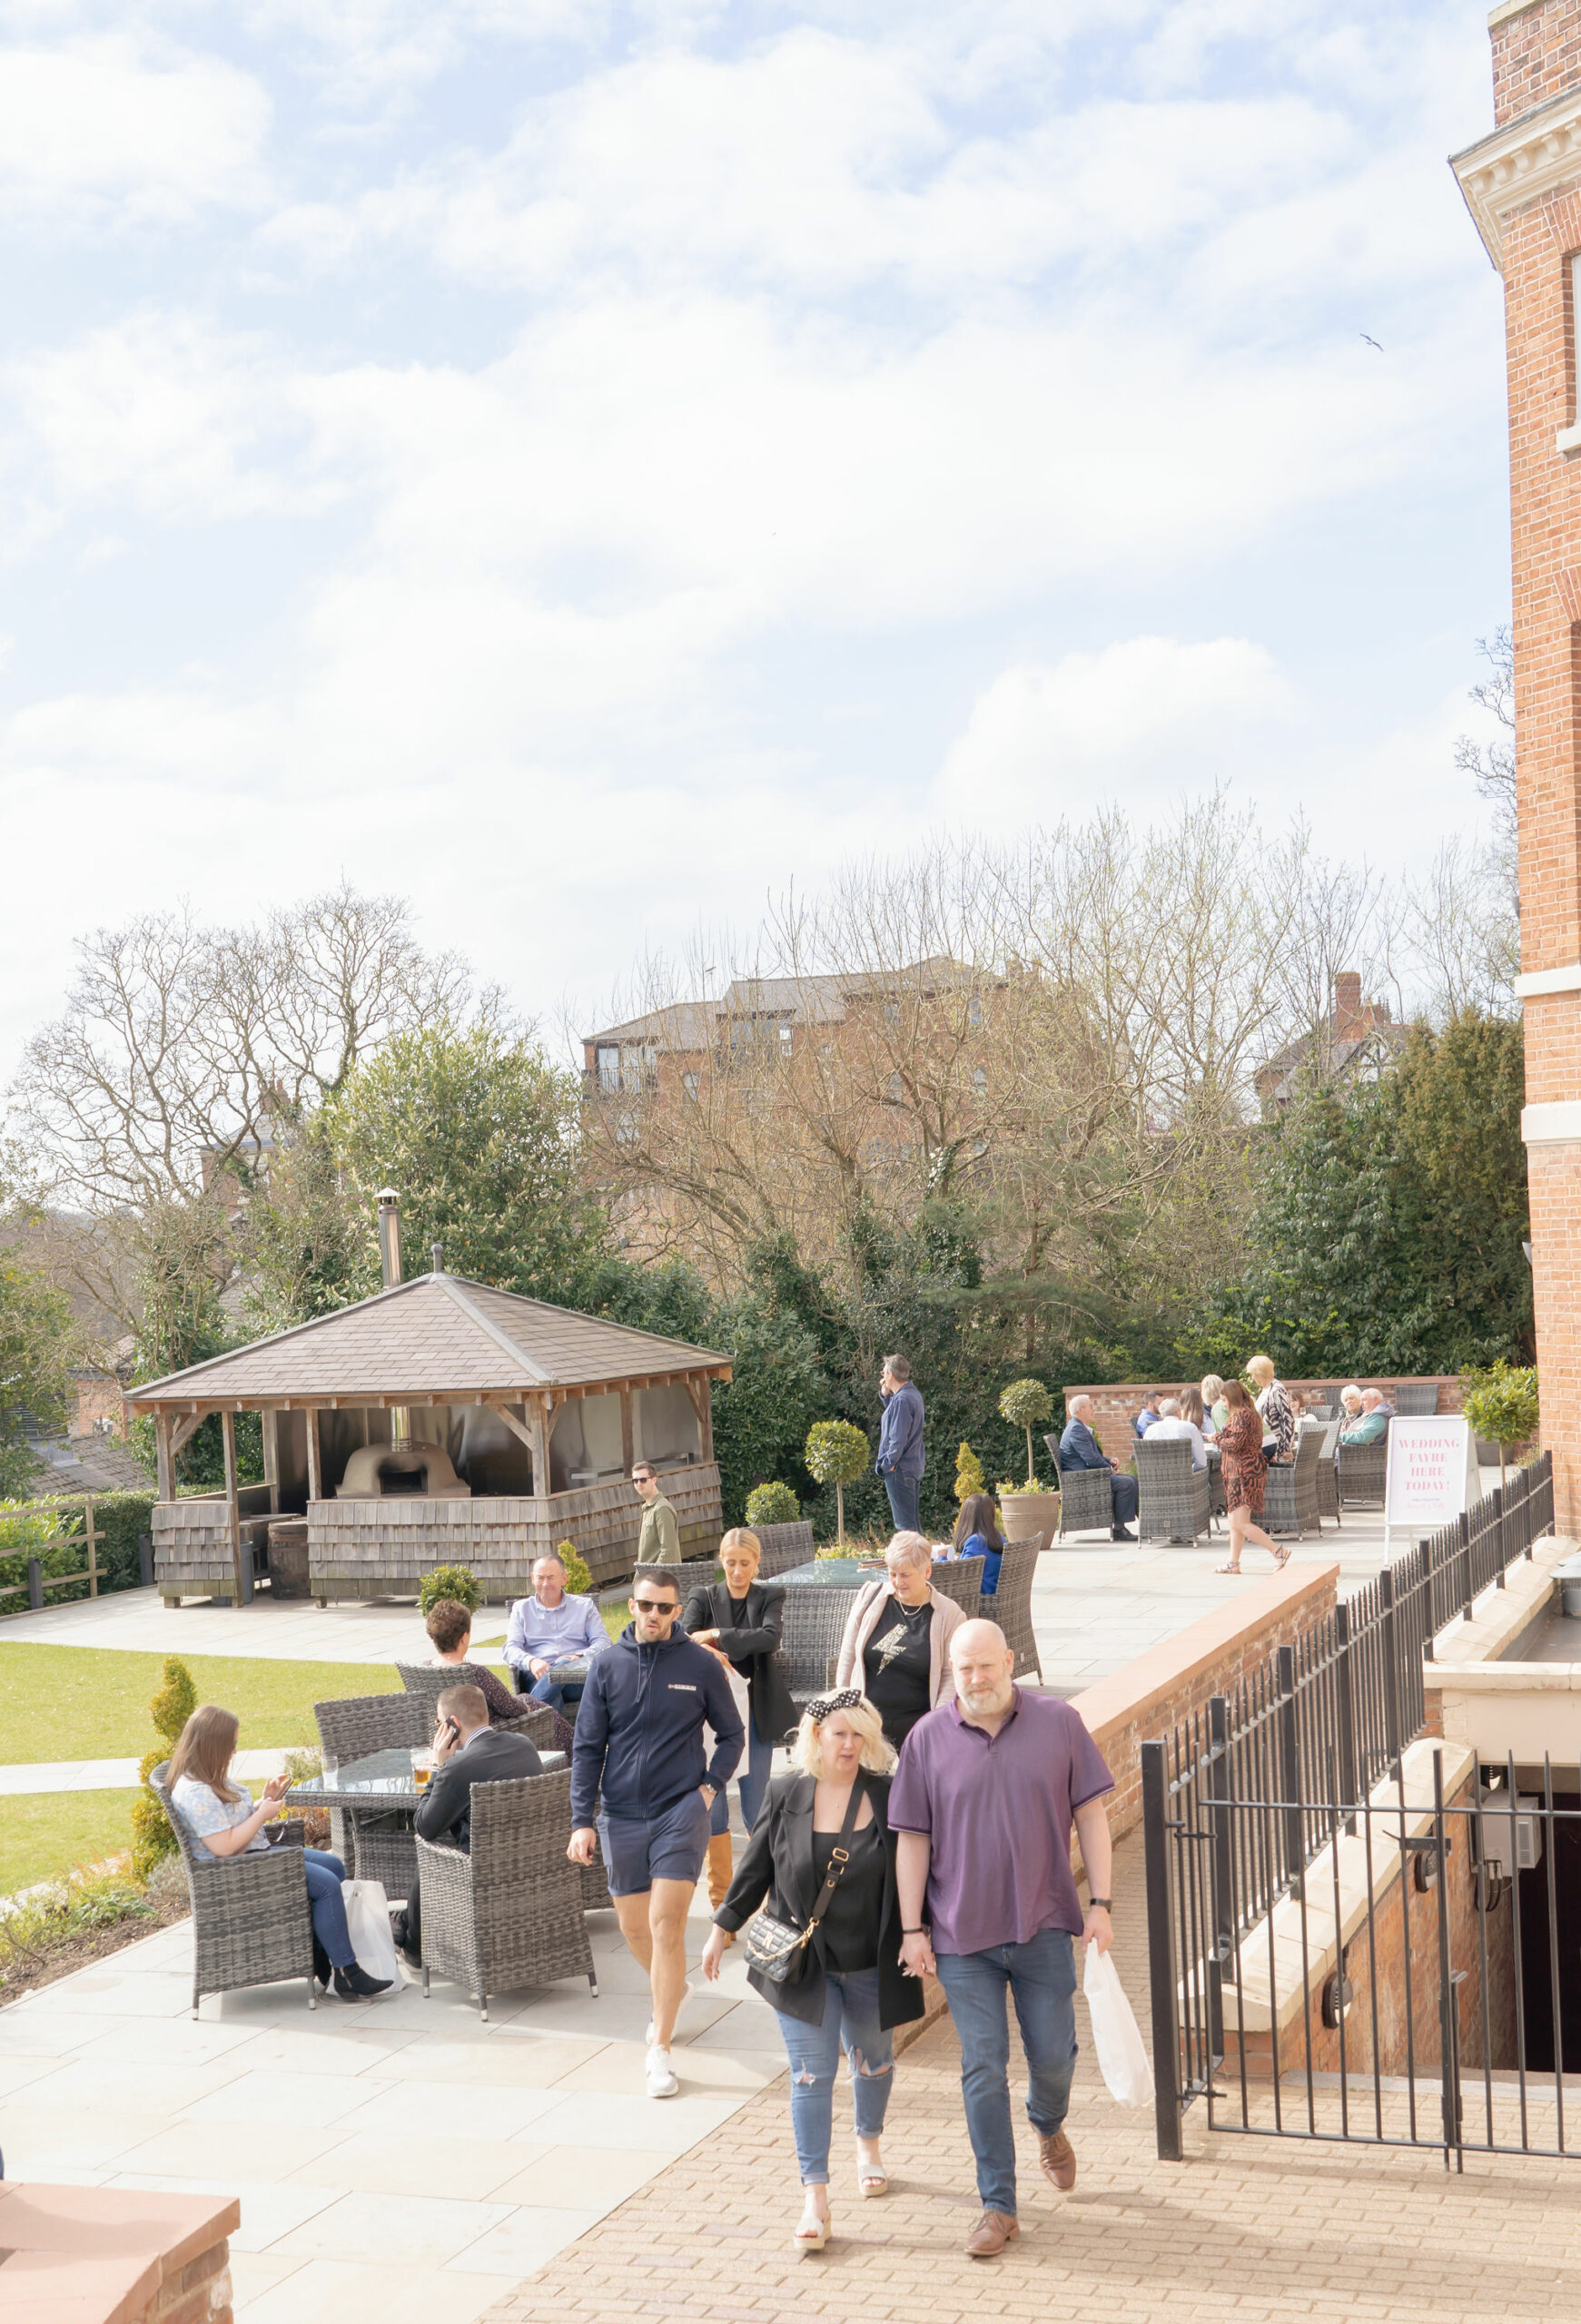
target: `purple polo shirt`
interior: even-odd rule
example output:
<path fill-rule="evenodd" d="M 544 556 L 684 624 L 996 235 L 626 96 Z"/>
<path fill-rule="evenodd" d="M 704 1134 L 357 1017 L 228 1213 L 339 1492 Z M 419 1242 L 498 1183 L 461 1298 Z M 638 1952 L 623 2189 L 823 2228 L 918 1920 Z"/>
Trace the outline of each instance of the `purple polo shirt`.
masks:
<path fill-rule="evenodd" d="M 1078 1713 L 1059 1698 L 1017 1689 L 1012 1710 L 995 1735 L 968 1724 L 954 1701 L 924 1716 L 906 1738 L 886 1807 L 890 1828 L 926 1835 L 932 1842 L 926 1903 L 935 1952 L 957 1955 L 1029 1940 L 1043 1928 L 1059 1928 L 1079 1937 L 1083 1919 L 1071 1867 L 1070 1852 L 1074 1809 L 1113 1788 L 1112 1774 Z"/>

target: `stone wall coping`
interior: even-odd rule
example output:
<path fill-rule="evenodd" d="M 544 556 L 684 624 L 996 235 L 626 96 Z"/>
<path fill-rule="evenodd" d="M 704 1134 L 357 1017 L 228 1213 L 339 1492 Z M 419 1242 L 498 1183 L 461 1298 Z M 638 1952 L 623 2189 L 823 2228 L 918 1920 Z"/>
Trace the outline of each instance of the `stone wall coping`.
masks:
<path fill-rule="evenodd" d="M 1458 1617 L 1435 1637 L 1435 1659 L 1424 1665 L 1424 1684 L 1429 1690 L 1457 1683 L 1469 1668 L 1493 1664 L 1505 1670 L 1516 1668 L 1563 1668 L 1566 1666 L 1522 1666 L 1499 1662 L 1499 1655 L 1520 1637 L 1553 1593 L 1552 1569 L 1576 1551 L 1576 1542 L 1564 1536 L 1551 1536 L 1535 1542 L 1531 1560 L 1519 1559 L 1507 1571 L 1506 1588 L 1488 1587 L 1475 1603 L 1470 1622 Z"/>
<path fill-rule="evenodd" d="M 54 2324 L 125 2324 L 144 2312 L 163 2283 L 205 2252 L 226 2240 L 241 2223 L 238 2200 L 129 2190 L 0 2181 L 0 2246 L 11 2254 L 0 2273 L 0 2287 L 18 2277 L 14 2288 L 22 2304 Z M 0 2309 L 8 2304 L 0 2289 Z"/>
<path fill-rule="evenodd" d="M 1400 1878 L 1401 1855 L 1373 1838 L 1369 1879 L 1369 1847 L 1365 1828 L 1321 1849 L 1306 1869 L 1307 1903 L 1288 1895 L 1240 1937 L 1240 1986 L 1223 1979 L 1223 2013 L 1226 2028 L 1267 2033 L 1275 2015 L 1280 2032 L 1306 2008 L 1309 1993 L 1332 1974 L 1340 1955 L 1368 1915 Z M 1431 1827 L 1434 1813 L 1433 1758 L 1442 1755 L 1444 1799 L 1452 1800 L 1471 1777 L 1475 1753 L 1462 1743 L 1425 1737 L 1408 1747 L 1402 1758 L 1404 1834 L 1419 1837 Z M 1401 1834 L 1402 1790 L 1391 1777 L 1376 1785 L 1368 1798 L 1372 1808 L 1393 1815 L 1380 1828 L 1392 1840 Z M 1194 1974 L 1201 1994 L 1206 1968 L 1200 1963 Z"/>
<path fill-rule="evenodd" d="M 1340 1568 L 1332 1566 L 1291 1568 L 1233 1590 L 1224 1604 L 1071 1699 L 1102 1749 L 1105 1733 L 1142 1725 L 1151 1711 L 1164 1707 L 1191 1680 L 1219 1661 L 1248 1633 L 1264 1629 L 1280 1617 L 1297 1617 L 1309 1603 L 1332 1602 Z"/>

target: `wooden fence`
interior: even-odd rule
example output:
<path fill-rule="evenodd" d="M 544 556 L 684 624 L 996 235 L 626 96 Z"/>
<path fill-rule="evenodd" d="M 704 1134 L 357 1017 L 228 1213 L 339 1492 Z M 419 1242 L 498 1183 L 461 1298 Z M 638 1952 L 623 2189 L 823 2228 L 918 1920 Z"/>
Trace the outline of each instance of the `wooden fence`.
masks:
<path fill-rule="evenodd" d="M 0 1530 L 0 1556 L 25 1555 L 27 1577 L 23 1581 L 0 1585 L 0 1620 L 43 1609 L 45 1592 L 86 1580 L 91 1600 L 99 1594 L 100 1570 L 97 1557 L 101 1537 L 94 1521 L 94 1496 L 88 1495 L 78 1504 L 49 1499 L 8 1507 L 0 1521 L 0 1529 L 11 1520 L 46 1515 L 58 1529 L 47 1542 L 6 1551 Z M 43 1573 L 43 1552 L 72 1548 L 80 1543 L 86 1561 L 80 1570 L 60 1574 Z M 26 1606 L 14 1606 L 5 1601 L 25 1595 Z"/>

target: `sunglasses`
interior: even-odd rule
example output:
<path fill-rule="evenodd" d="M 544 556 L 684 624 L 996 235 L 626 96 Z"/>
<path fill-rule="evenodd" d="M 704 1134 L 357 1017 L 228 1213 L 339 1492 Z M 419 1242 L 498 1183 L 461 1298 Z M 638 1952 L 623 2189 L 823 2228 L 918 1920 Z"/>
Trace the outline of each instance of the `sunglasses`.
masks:
<path fill-rule="evenodd" d="M 630 1601 L 637 1610 L 653 1612 L 676 1612 L 679 1610 L 679 1600 L 657 1600 L 649 1599 L 634 1599 Z"/>

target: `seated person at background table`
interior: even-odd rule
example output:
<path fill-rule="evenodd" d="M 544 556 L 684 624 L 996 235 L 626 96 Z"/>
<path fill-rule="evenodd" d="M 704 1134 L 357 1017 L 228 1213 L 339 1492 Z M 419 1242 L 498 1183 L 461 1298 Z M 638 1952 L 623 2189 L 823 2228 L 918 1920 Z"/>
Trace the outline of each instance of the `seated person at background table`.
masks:
<path fill-rule="evenodd" d="M 1348 1428 L 1358 1424 L 1363 1414 L 1362 1392 L 1357 1384 L 1351 1384 L 1341 1388 L 1339 1399 L 1342 1428 Z"/>
<path fill-rule="evenodd" d="M 237 1717 L 219 1706 L 202 1706 L 189 1717 L 167 1768 L 166 1785 L 173 1807 L 195 1841 L 215 1857 L 227 1858 L 270 1850 L 262 1827 L 277 1815 L 290 1778 L 283 1775 L 270 1778 L 256 1806 L 244 1787 L 232 1781 L 229 1771 L 240 1732 Z M 302 1849 L 313 1932 L 314 1973 L 320 1984 L 345 2000 L 365 1999 L 388 1989 L 390 1981 L 372 1980 L 357 1964 L 348 1928 L 341 1887 L 346 1870 L 341 1860 L 329 1852 Z"/>
<path fill-rule="evenodd" d="M 1206 1414 L 1203 1425 L 1205 1434 L 1210 1433 L 1215 1436 L 1222 1430 L 1229 1414 L 1229 1406 L 1224 1397 L 1224 1382 L 1219 1374 L 1210 1374 L 1204 1375 L 1201 1383 L 1200 1391 Z"/>
<path fill-rule="evenodd" d="M 469 1683 L 448 1688 L 438 1699 L 433 1750 L 435 1767 L 417 1807 L 415 1827 L 419 1838 L 469 1851 L 471 1788 L 475 1783 L 538 1776 L 546 1772 L 536 1747 L 522 1735 L 490 1732 L 488 1706 L 481 1689 Z M 393 1916 L 392 1930 L 397 1945 L 415 1962 L 421 1963 L 420 1883 L 415 1880 L 405 1908 Z"/>
<path fill-rule="evenodd" d="M 1356 1423 L 1341 1430 L 1339 1443 L 1349 1445 L 1360 1445 L 1379 1442 L 1385 1437 L 1393 1408 L 1385 1409 L 1386 1401 L 1379 1390 L 1369 1388 L 1362 1392 L 1360 1400 L 1361 1416 Z"/>
<path fill-rule="evenodd" d="M 1112 1537 L 1117 1540 L 1135 1540 L 1126 1529 L 1127 1521 L 1138 1516 L 1139 1487 L 1135 1477 L 1119 1473 L 1119 1463 L 1103 1453 L 1092 1430 L 1092 1403 L 1089 1396 L 1080 1395 L 1069 1401 L 1067 1423 L 1061 1439 L 1059 1458 L 1061 1472 L 1098 1469 L 1110 1472 L 1112 1482 Z"/>
<path fill-rule="evenodd" d="M 1160 1416 L 1150 1433 L 1151 1442 L 1186 1440 L 1191 1444 L 1191 1466 L 1198 1471 L 1205 1470 L 1208 1464 L 1206 1446 L 1199 1424 L 1182 1415 L 1180 1399 L 1171 1396 L 1162 1399 Z"/>
<path fill-rule="evenodd" d="M 589 1597 L 571 1595 L 566 1590 L 566 1566 L 556 1552 L 545 1552 L 532 1566 L 533 1595 L 512 1604 L 505 1649 L 506 1660 L 517 1676 L 517 1689 L 559 1710 L 565 1703 L 580 1701 L 584 1681 L 554 1682 L 548 1674 L 556 1664 L 578 1660 L 588 1662 L 611 1644 L 597 1604 Z"/>
<path fill-rule="evenodd" d="M 1397 1409 L 1387 1390 L 1374 1390 L 1369 1392 L 1377 1396 L 1378 1400 L 1375 1409 L 1384 1416 L 1386 1420 L 1397 1416 Z"/>
<path fill-rule="evenodd" d="M 467 1683 L 475 1685 L 484 1696 L 491 1724 L 513 1721 L 527 1715 L 520 1701 L 484 1666 L 469 1664 L 472 1620 L 471 1612 L 457 1600 L 440 1599 L 431 1607 L 424 1626 L 435 1650 L 435 1662 L 458 1670 L 458 1683 L 464 1670 Z"/>
<path fill-rule="evenodd" d="M 1145 1397 L 1142 1408 L 1134 1422 L 1134 1433 L 1139 1440 L 1144 1438 L 1161 1415 L 1161 1392 L 1153 1391 Z"/>
<path fill-rule="evenodd" d="M 958 1559 L 983 1555 L 984 1562 L 981 1591 L 985 1598 L 996 1593 L 1004 1541 L 998 1526 L 996 1507 L 992 1495 L 986 1492 L 969 1494 L 962 1503 L 953 1535 L 954 1555 Z"/>

